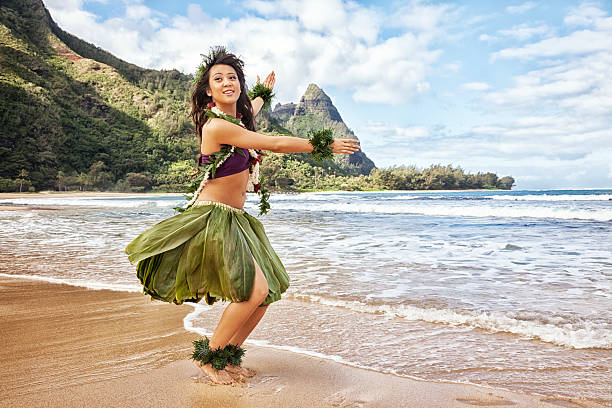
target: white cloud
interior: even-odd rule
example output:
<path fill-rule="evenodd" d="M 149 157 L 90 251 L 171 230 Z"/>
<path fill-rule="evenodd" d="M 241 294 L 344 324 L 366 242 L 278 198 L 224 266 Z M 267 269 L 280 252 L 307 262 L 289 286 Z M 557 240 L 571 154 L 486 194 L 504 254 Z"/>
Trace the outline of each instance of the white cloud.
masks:
<path fill-rule="evenodd" d="M 45 0 L 45 4 L 47 8 L 56 10 L 60 10 L 64 9 L 69 10 L 76 10 L 82 7 L 83 0 Z"/>
<path fill-rule="evenodd" d="M 415 31 L 426 33 L 438 31 L 443 21 L 454 11 L 454 7 L 448 4 L 432 5 L 418 0 L 408 1 L 408 2 L 397 10 L 390 18 L 386 19 L 388 23 L 393 26 L 402 27 Z"/>
<path fill-rule="evenodd" d="M 461 85 L 463 89 L 469 90 L 472 91 L 483 91 L 487 90 L 491 88 L 489 84 L 482 82 L 468 82 L 470 83 L 465 83 Z"/>
<path fill-rule="evenodd" d="M 480 41 L 491 42 L 498 40 L 500 38 L 487 34 L 482 34 L 478 37 Z"/>
<path fill-rule="evenodd" d="M 423 126 L 402 127 L 391 125 L 378 121 L 368 121 L 365 125 L 360 128 L 358 132 L 361 136 L 362 143 L 368 144 L 372 146 L 379 146 L 377 147 L 392 145 L 395 143 L 411 143 L 418 139 L 428 138 L 431 135 L 429 129 Z"/>
<path fill-rule="evenodd" d="M 454 62 L 448 63 L 443 65 L 441 71 L 442 74 L 446 74 L 446 75 L 450 74 L 454 74 L 458 72 L 463 66 L 462 62 L 460 61 L 456 61 Z"/>
<path fill-rule="evenodd" d="M 538 5 L 534 2 L 529 1 L 517 6 L 510 6 L 506 7 L 505 11 L 511 14 L 521 14 L 526 12 L 536 7 Z"/>
<path fill-rule="evenodd" d="M 149 18 L 151 15 L 151 9 L 145 6 L 141 5 L 131 5 L 126 8 L 126 18 L 130 20 L 137 20 Z"/>
<path fill-rule="evenodd" d="M 537 36 L 541 36 L 550 33 L 550 28 L 546 25 L 530 26 L 526 23 L 522 23 L 513 27 L 509 29 L 503 30 L 499 30 L 498 33 L 504 36 L 509 37 L 513 37 L 521 41 L 529 40 L 533 37 Z"/>
<path fill-rule="evenodd" d="M 97 17 L 83 11 L 82 2 L 74 0 L 69 5 L 53 0 L 45 0 L 53 17 L 62 28 L 105 49 L 123 59 L 141 66 L 162 69 L 176 68 L 186 73 L 193 72 L 198 64 L 200 53 L 206 53 L 212 45 L 225 45 L 245 59 L 248 80 L 253 83 L 257 73 L 261 76 L 274 69 L 278 77 L 277 95 L 280 100 L 296 100 L 312 81 L 323 87 L 333 86 L 352 93 L 354 100 L 388 104 L 401 104 L 430 89 L 429 75 L 441 52 L 432 46 L 435 39 L 442 35 L 445 15 L 452 8 L 444 5 L 429 5 L 416 0 L 395 11 L 391 19 L 380 10 L 341 0 L 320 0 L 304 2 L 296 0 L 247 1 L 241 5 L 256 14 L 234 19 L 210 17 L 198 4 L 189 4 L 186 15 L 178 15 L 170 18 L 159 15 L 139 1 L 129 3 L 122 17 L 98 21 Z M 390 20 L 398 29 L 396 35 L 382 39 L 381 27 Z"/>
<path fill-rule="evenodd" d="M 533 59 L 543 57 L 551 57 L 570 54 L 577 55 L 583 55 L 604 50 L 609 50 L 612 44 L 610 41 L 612 33 L 609 31 L 602 31 L 584 30 L 582 31 L 576 31 L 565 37 L 556 37 L 550 38 L 518 48 L 507 48 L 492 54 L 492 59 L 507 58 Z"/>
<path fill-rule="evenodd" d="M 594 3 L 584 2 L 577 7 L 572 9 L 569 14 L 565 17 L 564 22 L 569 25 L 584 26 L 592 25 L 599 20 L 605 17 L 606 13 L 602 10 L 597 7 Z"/>

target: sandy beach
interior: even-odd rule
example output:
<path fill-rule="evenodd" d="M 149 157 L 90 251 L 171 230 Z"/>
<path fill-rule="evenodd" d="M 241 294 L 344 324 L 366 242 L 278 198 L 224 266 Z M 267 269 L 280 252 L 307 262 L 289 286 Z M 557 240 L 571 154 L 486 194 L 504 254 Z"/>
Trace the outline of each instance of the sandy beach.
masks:
<path fill-rule="evenodd" d="M 231 386 L 212 386 L 189 359 L 191 341 L 199 337 L 183 329 L 183 319 L 193 308 L 187 304 L 179 306 L 150 301 L 148 297 L 140 294 L 88 289 L 33 280 L 1 277 L 0 282 L 0 300 L 2 340 L 0 378 L 1 389 L 0 402 L 1 406 L 56 407 L 197 407 L 457 407 L 482 406 L 559 407 L 599 407 L 592 402 L 536 396 L 471 385 L 420 381 L 347 366 L 327 360 L 247 344 L 246 366 L 257 370 L 258 375 L 249 381 Z"/>

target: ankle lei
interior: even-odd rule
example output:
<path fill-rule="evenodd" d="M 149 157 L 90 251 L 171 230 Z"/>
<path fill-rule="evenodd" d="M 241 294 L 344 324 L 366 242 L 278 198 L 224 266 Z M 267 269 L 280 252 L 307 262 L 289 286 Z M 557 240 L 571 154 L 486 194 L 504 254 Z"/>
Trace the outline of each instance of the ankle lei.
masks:
<path fill-rule="evenodd" d="M 210 363 L 215 370 L 223 370 L 227 364 L 238 366 L 242 365 L 242 358 L 245 353 L 244 349 L 234 345 L 228 344 L 223 348 L 219 348 L 215 350 L 211 350 L 209 346 L 209 340 L 206 336 L 204 339 L 193 341 L 194 349 L 192 354 L 192 358 L 194 361 L 198 361 L 202 364 L 206 364 Z"/>
<path fill-rule="evenodd" d="M 191 180 L 186 192 L 186 198 L 190 202 L 184 207 L 174 207 L 175 212 L 183 212 L 192 207 L 208 180 L 215 177 L 216 169 L 222 165 L 226 160 L 237 152 L 244 155 L 243 151 L 231 145 L 222 145 L 220 151 L 210 154 L 215 159 L 205 165 L 200 166 L 200 160 L 198 160 L 197 172 L 190 176 Z M 249 180 L 247 186 L 247 192 L 255 192 L 260 196 L 259 209 L 261 215 L 268 213 L 271 207 L 268 202 L 269 196 L 269 192 L 263 185 L 263 177 L 260 176 L 260 164 L 264 154 L 254 149 L 248 149 L 250 157 L 249 158 Z M 220 118 L 240 126 L 246 128 L 240 118 L 240 114 L 236 117 L 227 114 L 222 111 L 211 102 L 205 111 L 205 115 L 209 118 Z"/>

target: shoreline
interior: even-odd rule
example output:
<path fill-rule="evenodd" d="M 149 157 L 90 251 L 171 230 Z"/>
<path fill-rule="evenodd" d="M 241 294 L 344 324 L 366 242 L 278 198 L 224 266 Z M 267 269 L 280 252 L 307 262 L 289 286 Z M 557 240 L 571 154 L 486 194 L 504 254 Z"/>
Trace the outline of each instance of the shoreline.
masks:
<path fill-rule="evenodd" d="M 184 192 L 169 193 L 147 192 L 142 193 L 134 192 L 130 193 L 114 192 L 86 191 L 42 191 L 38 192 L 20 192 L 0 193 L 0 199 L 23 198 L 28 198 L 71 197 L 151 197 L 159 196 L 160 197 L 171 196 L 185 196 Z M 320 194 L 349 193 L 437 193 L 460 192 L 466 192 L 470 191 L 474 192 L 495 191 L 519 191 L 517 190 L 487 189 L 462 189 L 460 190 L 366 190 L 328 190 L 295 192 L 291 191 L 285 191 L 273 192 L 273 194 L 311 194 L 315 193 Z"/>
<path fill-rule="evenodd" d="M 132 192 L 128 193 L 118 192 L 84 191 L 49 191 L 29 192 L 0 192 L 0 199 L 5 200 L 9 199 L 32 198 L 66 197 L 66 198 L 79 197 L 85 198 L 88 197 L 96 198 L 103 197 L 119 197 L 123 198 L 128 197 L 158 197 L 185 196 L 184 192 L 167 193 L 153 192 Z M 545 189 L 513 189 L 509 190 L 497 189 L 466 189 L 444 190 L 340 190 L 300 191 L 302 192 L 285 191 L 273 192 L 273 194 L 323 194 L 346 193 L 441 193 L 464 192 L 506 192 L 529 191 L 535 192 L 546 191 L 578 191 L 601 190 L 612 190 L 612 188 L 599 187 L 595 188 L 567 188 Z"/>
<path fill-rule="evenodd" d="M 540 396 L 477 385 L 419 380 L 346 365 L 329 360 L 246 343 L 245 365 L 258 371 L 258 375 L 247 383 L 230 386 L 212 386 L 205 381 L 189 358 L 191 342 L 199 336 L 184 329 L 183 320 L 194 309 L 187 305 L 179 306 L 151 301 L 144 295 L 103 289 L 97 290 L 37 280 L 0 276 L 3 343 L 8 345 L 0 351 L 0 357 L 5 363 L 0 369 L 0 376 L 6 390 L 0 401 L 9 402 L 11 406 L 82 406 L 93 399 L 101 406 L 127 407 L 154 406 L 293 407 L 454 407 L 514 405 L 524 407 L 600 407 L 596 403 L 584 400 Z"/>

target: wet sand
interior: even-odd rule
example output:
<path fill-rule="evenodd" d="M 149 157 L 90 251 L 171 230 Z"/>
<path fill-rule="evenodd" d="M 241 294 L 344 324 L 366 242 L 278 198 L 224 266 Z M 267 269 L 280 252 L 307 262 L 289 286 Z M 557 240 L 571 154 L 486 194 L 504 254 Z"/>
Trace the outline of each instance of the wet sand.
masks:
<path fill-rule="evenodd" d="M 245 366 L 255 369 L 259 374 L 248 382 L 229 386 L 212 386 L 189 359 L 192 341 L 200 337 L 183 329 L 183 317 L 194 309 L 190 306 L 151 302 L 148 297 L 140 294 L 88 289 L 33 280 L 0 277 L 0 330 L 3 346 L 0 350 L 0 405 L 38 407 L 201 407 L 434 407 L 507 406 L 526 407 L 599 407 L 596 403 L 579 400 L 557 399 L 470 385 L 419 381 L 347 366 L 327 360 L 246 344 Z"/>

